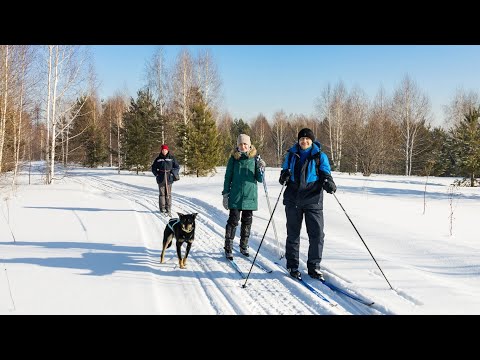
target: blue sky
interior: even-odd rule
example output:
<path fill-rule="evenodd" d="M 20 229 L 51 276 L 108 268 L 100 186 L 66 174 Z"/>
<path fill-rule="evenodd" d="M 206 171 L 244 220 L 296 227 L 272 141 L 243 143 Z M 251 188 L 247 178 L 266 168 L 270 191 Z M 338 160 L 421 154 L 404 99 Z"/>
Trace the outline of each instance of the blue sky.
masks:
<path fill-rule="evenodd" d="M 232 116 L 249 121 L 261 112 L 270 120 L 274 112 L 282 109 L 287 113 L 315 114 L 315 103 L 323 88 L 329 83 L 334 85 L 341 79 L 349 91 L 355 86 L 361 87 L 372 100 L 382 85 L 390 96 L 406 74 L 410 75 L 422 91 L 429 95 L 435 119 L 434 125 L 441 125 L 443 121 L 443 105 L 449 104 L 458 88 L 477 91 L 480 84 L 480 46 L 474 45 L 293 45 L 196 45 L 188 47 L 194 56 L 199 49 L 210 49 L 220 73 L 223 97 L 222 108 L 229 111 Z M 105 98 L 112 95 L 118 90 L 127 89 L 130 96 L 135 96 L 137 90 L 144 85 L 144 70 L 146 62 L 150 60 L 158 45 L 97 45 L 91 47 L 94 56 L 96 69 L 101 84 L 100 95 Z M 164 45 L 168 63 L 172 64 L 182 46 Z"/>

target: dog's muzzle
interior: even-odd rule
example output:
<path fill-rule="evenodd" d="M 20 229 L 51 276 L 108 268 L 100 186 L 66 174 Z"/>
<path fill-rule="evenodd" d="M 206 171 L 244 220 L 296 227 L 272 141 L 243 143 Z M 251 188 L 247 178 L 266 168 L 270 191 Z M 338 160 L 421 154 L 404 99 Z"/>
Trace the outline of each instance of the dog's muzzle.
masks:
<path fill-rule="evenodd" d="M 189 233 L 193 231 L 194 230 L 194 226 L 190 225 L 186 228 L 183 224 L 181 227 L 183 232 Z"/>

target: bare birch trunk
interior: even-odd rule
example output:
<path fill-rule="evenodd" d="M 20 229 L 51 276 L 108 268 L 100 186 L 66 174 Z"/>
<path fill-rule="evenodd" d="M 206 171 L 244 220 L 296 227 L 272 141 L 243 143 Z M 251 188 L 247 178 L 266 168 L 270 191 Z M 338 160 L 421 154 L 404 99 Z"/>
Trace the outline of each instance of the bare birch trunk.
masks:
<path fill-rule="evenodd" d="M 109 112 L 109 143 L 110 161 L 109 166 L 112 167 L 113 167 L 113 163 L 112 140 L 112 124 L 111 111 L 111 107 L 110 105 Z"/>
<path fill-rule="evenodd" d="M 25 74 L 26 76 L 27 58 L 26 60 L 27 52 L 27 47 L 20 47 L 21 57 L 20 70 L 19 74 L 20 78 L 20 89 L 18 110 L 19 116 L 18 123 L 18 127 L 17 131 L 14 131 L 14 168 L 13 173 L 12 186 L 14 185 L 16 180 L 18 169 L 20 154 L 20 147 L 22 131 L 22 122 L 24 94 L 25 84 L 26 79 Z"/>
<path fill-rule="evenodd" d="M 117 122 L 117 143 L 118 153 L 117 157 L 118 165 L 118 174 L 120 174 L 121 164 L 121 150 L 120 133 L 121 115 L 122 114 L 118 115 Z"/>
<path fill-rule="evenodd" d="M 51 83 L 52 61 L 52 57 L 53 45 L 49 45 L 48 48 L 49 53 L 48 60 L 48 71 L 47 90 L 47 94 L 46 117 L 46 125 L 47 131 L 45 145 L 46 149 L 45 150 L 45 158 L 47 167 L 46 170 L 46 184 L 50 184 L 51 180 L 50 165 L 50 148 L 49 150 L 50 142 L 50 124 L 51 120 L 50 116 L 51 104 Z"/>
<path fill-rule="evenodd" d="M 5 73 L 4 74 L 4 95 L 2 107 L 0 117 L 0 173 L 2 172 L 3 156 L 3 150 L 5 141 L 6 121 L 7 106 L 8 92 L 8 85 L 9 71 L 8 67 L 9 63 L 8 61 L 9 55 L 9 45 L 5 45 L 4 68 Z"/>
<path fill-rule="evenodd" d="M 56 51 L 55 55 L 54 72 L 55 70 L 53 85 L 53 90 L 52 113 L 52 128 L 51 133 L 50 156 L 50 172 L 49 184 L 51 183 L 54 177 L 55 173 L 54 167 L 55 159 L 56 131 L 57 123 L 55 116 L 56 114 L 57 94 L 57 89 L 59 70 L 59 49 L 58 45 L 55 47 Z"/>
<path fill-rule="evenodd" d="M 411 176 L 415 157 L 415 155 L 423 151 L 419 146 L 418 141 L 418 130 L 425 124 L 429 110 L 429 101 L 427 97 L 421 94 L 415 83 L 406 74 L 399 88 L 395 91 L 393 112 L 395 120 L 399 124 L 402 136 L 405 161 L 405 176 Z"/>

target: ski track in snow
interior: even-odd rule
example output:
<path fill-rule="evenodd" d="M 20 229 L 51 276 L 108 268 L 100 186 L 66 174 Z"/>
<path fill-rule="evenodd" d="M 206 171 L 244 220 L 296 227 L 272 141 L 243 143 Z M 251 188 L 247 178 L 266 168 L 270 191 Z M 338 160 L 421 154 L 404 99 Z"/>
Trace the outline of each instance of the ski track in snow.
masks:
<path fill-rule="evenodd" d="M 160 264 L 159 257 L 162 245 L 163 231 L 170 218 L 160 215 L 158 209 L 158 190 L 138 187 L 121 181 L 106 179 L 100 176 L 91 175 L 69 178 L 102 191 L 108 196 L 117 196 L 134 203 L 132 207 L 135 211 L 142 241 L 146 249 L 147 263 L 153 270 L 150 275 L 155 296 L 162 296 L 155 288 L 155 281 L 165 272 L 176 271 L 180 275 L 174 279 L 188 296 L 204 297 L 211 308 L 211 312 L 215 314 L 353 314 L 379 314 L 382 307 L 368 307 L 338 294 L 320 283 L 305 280 L 328 299 L 338 304 L 335 308 L 315 295 L 301 284 L 278 269 L 273 261 L 259 254 L 256 261 L 274 271 L 269 274 L 253 265 L 246 288 L 241 287 L 245 282 L 225 258 L 222 250 L 224 241 L 224 226 L 216 222 L 214 210 L 205 208 L 202 201 L 172 192 L 172 216 L 175 212 L 188 213 L 197 212 L 195 240 L 187 260 L 187 269 L 180 270 L 177 264 L 176 250 L 174 245 L 166 251 L 164 264 Z M 251 263 L 240 255 L 234 258 L 246 276 L 251 267 Z"/>

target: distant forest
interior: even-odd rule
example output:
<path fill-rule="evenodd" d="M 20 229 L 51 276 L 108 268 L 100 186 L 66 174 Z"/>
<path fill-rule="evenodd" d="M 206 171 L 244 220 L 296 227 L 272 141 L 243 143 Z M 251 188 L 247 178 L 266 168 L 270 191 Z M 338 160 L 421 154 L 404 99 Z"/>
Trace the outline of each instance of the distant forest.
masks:
<path fill-rule="evenodd" d="M 164 48 L 159 47 L 145 67 L 146 82 L 133 99 L 120 91 L 105 99 L 99 99 L 97 74 L 87 47 L 66 45 L 0 45 L 0 173 L 13 172 L 15 178 L 20 165 L 30 161 L 44 160 L 48 164 L 45 176 L 47 185 L 55 180 L 55 164 L 73 164 L 89 167 L 108 166 L 130 171 L 148 171 L 162 144 L 166 143 L 180 163 L 184 175 L 207 176 L 215 171 L 215 166 L 225 166 L 239 133 L 249 134 L 253 144 L 268 166 L 279 167 L 301 128 L 308 127 L 315 133 L 330 161 L 333 170 L 369 176 L 373 173 L 430 176 L 452 176 L 464 178 L 460 185 L 479 186 L 480 167 L 480 98 L 476 91 L 457 90 L 449 104 L 444 105 L 446 127 L 432 127 L 432 113 L 428 96 L 407 73 L 391 95 L 380 87 L 374 99 L 369 99 L 361 88 L 347 89 L 342 82 L 325 86 L 313 101 L 317 115 L 288 114 L 281 110 L 268 119 L 260 112 L 254 119 L 233 119 L 227 111 L 220 111 L 219 100 L 222 94 L 222 81 L 211 53 L 206 48 L 193 55 L 186 49 L 180 50 L 172 67 L 166 67 Z"/>

